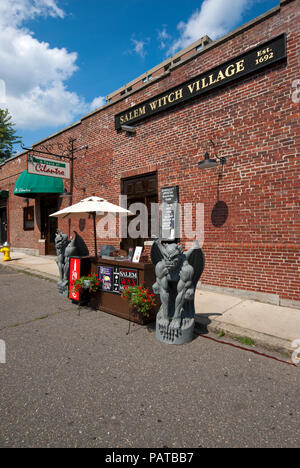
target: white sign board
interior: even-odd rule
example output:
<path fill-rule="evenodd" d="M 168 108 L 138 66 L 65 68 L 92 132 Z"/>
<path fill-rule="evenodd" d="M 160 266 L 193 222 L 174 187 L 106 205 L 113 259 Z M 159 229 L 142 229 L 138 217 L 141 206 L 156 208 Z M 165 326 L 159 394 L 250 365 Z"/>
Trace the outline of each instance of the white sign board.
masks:
<path fill-rule="evenodd" d="M 28 157 L 27 168 L 27 172 L 31 174 L 43 175 L 48 176 L 69 179 L 70 177 L 70 164 L 67 162 L 36 156 L 29 154 Z"/>

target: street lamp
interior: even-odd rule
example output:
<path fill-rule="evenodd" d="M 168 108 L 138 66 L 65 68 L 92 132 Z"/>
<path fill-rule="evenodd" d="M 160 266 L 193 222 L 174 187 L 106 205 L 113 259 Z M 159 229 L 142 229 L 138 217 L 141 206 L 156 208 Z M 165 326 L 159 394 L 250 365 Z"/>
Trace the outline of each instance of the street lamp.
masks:
<path fill-rule="evenodd" d="M 226 164 L 226 158 L 224 157 L 218 157 L 215 153 L 215 157 L 218 159 L 211 159 L 208 152 L 206 152 L 204 156 L 204 160 L 198 162 L 198 167 L 199 169 L 203 169 L 215 167 L 219 164 L 218 163 L 219 160 L 222 167 L 222 171 L 223 173 L 224 164 Z"/>

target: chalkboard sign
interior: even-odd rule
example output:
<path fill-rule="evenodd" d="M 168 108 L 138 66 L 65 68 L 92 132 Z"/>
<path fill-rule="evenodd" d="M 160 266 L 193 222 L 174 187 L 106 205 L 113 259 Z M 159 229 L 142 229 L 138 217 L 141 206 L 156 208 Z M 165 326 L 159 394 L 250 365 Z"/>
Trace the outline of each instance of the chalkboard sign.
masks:
<path fill-rule="evenodd" d="M 176 239 L 180 237 L 180 226 L 179 199 L 179 186 L 173 186 L 171 187 L 167 187 L 161 188 L 161 239 L 167 241 L 171 241 Z"/>
<path fill-rule="evenodd" d="M 171 186 L 173 187 L 169 187 L 161 188 L 161 202 L 169 203 L 170 204 L 175 203 L 179 201 L 179 187 L 177 186 Z"/>

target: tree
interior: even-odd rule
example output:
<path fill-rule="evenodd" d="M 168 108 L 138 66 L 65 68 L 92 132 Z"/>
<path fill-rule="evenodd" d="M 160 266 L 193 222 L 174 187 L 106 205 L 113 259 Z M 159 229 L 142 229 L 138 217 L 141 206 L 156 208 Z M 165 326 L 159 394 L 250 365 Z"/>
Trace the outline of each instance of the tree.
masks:
<path fill-rule="evenodd" d="M 0 109 L 0 163 L 4 161 L 14 155 L 16 151 L 13 151 L 13 145 L 18 144 L 22 142 L 21 138 L 15 135 L 15 130 L 14 125 L 11 120 L 13 120 L 7 109 Z"/>

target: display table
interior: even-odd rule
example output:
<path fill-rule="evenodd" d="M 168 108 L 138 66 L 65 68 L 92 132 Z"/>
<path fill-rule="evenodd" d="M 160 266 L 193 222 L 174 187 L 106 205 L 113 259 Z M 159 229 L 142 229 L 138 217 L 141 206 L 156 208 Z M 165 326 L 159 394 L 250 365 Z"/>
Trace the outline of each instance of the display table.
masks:
<path fill-rule="evenodd" d="M 111 259 L 93 258 L 91 265 L 91 271 L 96 274 L 102 281 L 102 290 L 91 295 L 90 306 L 94 308 L 120 317 L 141 324 L 149 323 L 154 321 L 159 308 L 160 303 L 158 299 L 156 300 L 157 304 L 156 308 L 150 315 L 150 317 L 144 317 L 133 309 L 127 300 L 121 298 L 121 293 L 124 288 L 136 285 L 141 286 L 152 291 L 152 286 L 155 282 L 155 269 L 153 264 L 149 263 L 136 263 L 116 260 L 112 257 Z"/>

